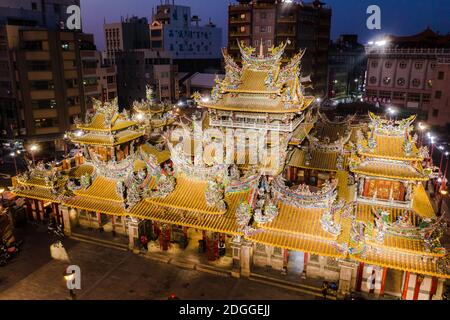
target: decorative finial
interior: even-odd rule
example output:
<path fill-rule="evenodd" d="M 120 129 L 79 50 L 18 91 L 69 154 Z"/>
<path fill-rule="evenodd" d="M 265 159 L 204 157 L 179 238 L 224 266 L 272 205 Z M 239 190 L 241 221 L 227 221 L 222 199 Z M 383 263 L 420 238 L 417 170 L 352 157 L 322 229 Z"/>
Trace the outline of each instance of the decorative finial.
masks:
<path fill-rule="evenodd" d="M 262 37 L 261 39 L 260 48 L 260 55 L 259 53 L 260 58 L 264 58 L 263 43 Z"/>

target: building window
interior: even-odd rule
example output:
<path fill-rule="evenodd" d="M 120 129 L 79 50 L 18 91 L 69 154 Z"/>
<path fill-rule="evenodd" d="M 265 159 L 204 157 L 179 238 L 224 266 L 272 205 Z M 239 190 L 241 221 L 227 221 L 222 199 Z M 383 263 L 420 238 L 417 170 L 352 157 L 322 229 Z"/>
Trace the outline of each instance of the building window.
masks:
<path fill-rule="evenodd" d="M 415 93 L 411 93 L 409 94 L 408 95 L 408 99 L 406 100 L 413 102 L 420 102 L 420 96 L 422 95 Z"/>
<path fill-rule="evenodd" d="M 265 26 L 261 26 L 260 28 L 260 32 L 263 33 L 267 32 L 267 27 Z"/>
<path fill-rule="evenodd" d="M 432 80 L 428 80 L 427 83 L 428 87 L 431 88 L 432 88 L 433 84 L 433 81 Z"/>
<path fill-rule="evenodd" d="M 421 82 L 420 80 L 416 78 L 417 79 L 413 79 L 412 81 L 412 85 L 415 87 L 419 87 L 421 83 Z"/>
<path fill-rule="evenodd" d="M 77 79 L 66 79 L 66 84 L 67 88 L 74 88 L 78 87 L 78 83 Z"/>
<path fill-rule="evenodd" d="M 260 13 L 260 18 L 262 19 L 266 19 L 267 17 L 267 13 Z"/>
<path fill-rule="evenodd" d="M 43 45 L 42 41 L 35 40 L 37 41 L 24 41 L 22 45 L 22 47 L 24 50 L 33 51 L 42 51 L 43 49 Z"/>
<path fill-rule="evenodd" d="M 400 78 L 398 79 L 397 80 L 397 84 L 400 86 L 404 86 L 406 82 L 404 78 Z"/>
<path fill-rule="evenodd" d="M 371 64 L 372 69 L 373 68 L 377 68 L 378 66 L 378 61 L 372 61 Z"/>
<path fill-rule="evenodd" d="M 407 66 L 407 62 L 403 61 L 401 61 L 399 65 L 400 69 L 405 69 Z"/>
<path fill-rule="evenodd" d="M 438 109 L 434 109 L 433 107 L 432 116 L 434 117 L 438 117 L 439 111 Z"/>
<path fill-rule="evenodd" d="M 370 78 L 370 82 L 371 84 L 375 84 L 377 82 L 377 78 L 373 76 L 371 77 Z"/>
<path fill-rule="evenodd" d="M 49 99 L 51 100 L 32 100 L 31 103 L 32 109 L 54 109 L 56 106 L 56 101 L 53 99 Z"/>
<path fill-rule="evenodd" d="M 391 78 L 390 77 L 386 77 L 383 79 L 383 83 L 387 85 L 391 83 Z"/>
<path fill-rule="evenodd" d="M 67 100 L 67 104 L 70 106 L 74 106 L 79 104 L 79 97 L 68 97 Z"/>
<path fill-rule="evenodd" d="M 246 15 L 245 14 L 241 14 L 240 17 L 240 19 L 245 19 L 246 17 Z"/>
<path fill-rule="evenodd" d="M 385 63 L 385 68 L 390 69 L 392 66 L 392 62 L 388 61 Z"/>
<path fill-rule="evenodd" d="M 423 65 L 423 62 L 416 62 L 415 64 L 415 68 L 419 70 L 422 69 Z"/>
<path fill-rule="evenodd" d="M 438 74 L 438 78 L 437 76 L 438 80 L 444 80 L 444 72 L 443 71 L 439 71 Z"/>
<path fill-rule="evenodd" d="M 69 51 L 70 49 L 70 47 L 69 42 L 65 41 L 63 41 L 61 45 L 62 50 L 65 51 Z"/>
<path fill-rule="evenodd" d="M 46 128 L 58 126 L 58 122 L 57 118 L 46 118 L 42 119 L 34 119 L 34 122 L 35 128 Z"/>
<path fill-rule="evenodd" d="M 428 94 L 423 94 L 422 101 L 425 103 L 431 102 L 430 101 L 431 96 Z"/>
<path fill-rule="evenodd" d="M 30 88 L 33 90 L 49 90 L 54 89 L 54 85 L 53 81 L 49 80 L 43 80 L 41 81 L 30 81 Z"/>
<path fill-rule="evenodd" d="M 430 66 L 432 70 L 433 68 L 433 71 L 436 67 L 436 62 L 432 62 Z"/>
<path fill-rule="evenodd" d="M 406 96 L 406 93 L 404 92 L 394 92 L 393 97 L 393 99 L 399 100 L 403 100 Z"/>
<path fill-rule="evenodd" d="M 438 90 L 435 92 L 435 99 L 441 99 L 442 95 L 442 91 Z"/>
<path fill-rule="evenodd" d="M 391 92 L 389 91 L 380 91 L 379 96 L 381 98 L 386 98 L 390 99 L 391 97 Z"/>
<path fill-rule="evenodd" d="M 241 26 L 240 28 L 240 32 L 243 33 L 247 30 L 246 29 L 245 26 Z"/>

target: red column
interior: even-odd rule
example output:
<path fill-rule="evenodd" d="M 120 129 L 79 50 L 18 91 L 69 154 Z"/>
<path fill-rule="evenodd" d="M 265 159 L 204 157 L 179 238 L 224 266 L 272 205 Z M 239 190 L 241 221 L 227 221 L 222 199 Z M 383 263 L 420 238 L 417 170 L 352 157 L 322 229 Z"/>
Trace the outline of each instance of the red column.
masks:
<path fill-rule="evenodd" d="M 35 220 L 34 219 L 32 210 L 31 201 L 28 199 L 25 200 L 26 204 L 26 208 L 28 217 L 28 219 L 31 221 Z"/>
<path fill-rule="evenodd" d="M 405 279 L 403 287 L 402 299 L 404 300 L 406 299 L 409 285 L 410 273 L 411 272 L 406 272 Z"/>
<path fill-rule="evenodd" d="M 287 268 L 289 256 L 289 252 L 288 249 L 283 249 L 283 266 L 286 266 Z"/>
<path fill-rule="evenodd" d="M 381 282 L 380 295 L 383 295 L 384 294 L 385 286 L 386 277 L 388 268 L 386 267 L 384 267 L 383 270 Z"/>
<path fill-rule="evenodd" d="M 98 212 L 96 213 L 97 217 L 97 221 L 100 229 L 102 227 L 101 218 L 101 213 Z"/>
<path fill-rule="evenodd" d="M 303 272 L 304 272 L 306 273 L 308 261 L 308 253 L 306 252 L 304 252 L 304 268 Z"/>
<path fill-rule="evenodd" d="M 418 296 L 420 291 L 421 284 L 423 280 L 423 278 L 418 275 L 417 274 L 415 285 L 414 291 L 413 300 L 418 300 Z"/>
<path fill-rule="evenodd" d="M 435 295 L 437 291 L 438 279 L 437 277 L 433 276 L 432 279 L 432 283 L 431 287 L 430 292 L 429 300 L 432 300 L 433 295 Z"/>
<path fill-rule="evenodd" d="M 45 210 L 45 206 L 44 201 L 41 200 L 40 202 L 41 204 L 42 212 L 42 216 L 40 216 L 40 220 L 42 220 L 44 217 Z"/>
<path fill-rule="evenodd" d="M 356 290 L 355 288 L 355 290 L 359 292 L 360 291 L 361 291 L 362 282 L 364 267 L 364 263 L 362 262 L 361 261 L 358 267 L 357 274 Z"/>
<path fill-rule="evenodd" d="M 35 207 L 36 219 L 39 223 L 40 219 L 40 209 L 39 202 L 38 200 L 34 200 Z"/>

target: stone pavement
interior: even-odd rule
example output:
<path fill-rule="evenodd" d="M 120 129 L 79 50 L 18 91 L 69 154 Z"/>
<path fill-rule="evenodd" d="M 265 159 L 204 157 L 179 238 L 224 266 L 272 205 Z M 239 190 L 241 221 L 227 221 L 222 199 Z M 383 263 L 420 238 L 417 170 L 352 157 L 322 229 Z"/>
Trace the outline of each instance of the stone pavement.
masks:
<path fill-rule="evenodd" d="M 64 243 L 72 264 L 80 265 L 81 271 L 81 290 L 76 291 L 77 299 L 137 299 L 141 300 L 154 299 L 160 299 L 165 300 L 172 292 L 182 299 L 268 299 L 307 300 L 320 298 L 304 292 L 298 292 L 243 278 L 237 279 L 190 269 L 184 269 L 173 265 L 152 260 L 125 251 L 93 244 L 66 239 Z M 29 226 L 18 236 L 25 240 L 22 252 L 6 266 L 0 269 L 0 299 L 66 299 L 68 295 L 68 290 L 63 279 L 63 273 L 68 263 L 51 259 L 49 247 L 52 241 L 41 226 L 35 231 Z"/>

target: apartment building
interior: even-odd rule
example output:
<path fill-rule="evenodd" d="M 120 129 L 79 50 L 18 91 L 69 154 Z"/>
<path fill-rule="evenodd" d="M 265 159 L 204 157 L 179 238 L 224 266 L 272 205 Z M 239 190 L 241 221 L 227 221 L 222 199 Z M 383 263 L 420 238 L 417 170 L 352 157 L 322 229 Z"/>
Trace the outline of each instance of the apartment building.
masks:
<path fill-rule="evenodd" d="M 449 126 L 450 122 L 450 54 L 448 54 L 444 57 L 437 58 L 436 71 L 436 76 L 434 81 L 432 84 L 431 103 L 431 107 L 428 113 L 428 123 L 434 125 L 443 127 L 445 126 Z"/>
<path fill-rule="evenodd" d="M 152 21 L 150 25 L 151 49 L 171 52 L 174 64 L 178 65 L 179 72 L 197 72 L 197 71 L 211 68 L 220 69 L 221 65 L 222 29 L 217 27 L 210 21 L 205 24 L 201 24 L 201 19 L 195 15 L 191 15 L 191 8 L 187 6 L 183 6 L 171 4 L 167 0 L 166 3 L 158 6 L 152 15 Z"/>
<path fill-rule="evenodd" d="M 140 100 L 146 98 L 146 86 L 149 85 L 153 88 L 156 98 L 162 101 L 175 101 L 179 99 L 179 92 L 177 78 L 177 66 L 173 64 L 173 61 L 170 53 L 163 51 L 155 51 L 148 49 L 137 49 L 117 53 L 116 57 L 117 75 L 117 81 L 119 101 L 120 108 L 129 108 L 135 100 Z"/>
<path fill-rule="evenodd" d="M 48 142 L 50 148 L 56 144 L 60 146 L 64 132 L 73 128 L 74 117 L 80 117 L 85 111 L 82 68 L 80 53 L 85 44 L 80 37 L 81 33 L 75 32 L 34 28 L 29 30 L 16 26 L 7 25 L 7 31 L 9 48 L 15 70 L 15 93 L 17 97 L 17 105 L 19 137 L 32 141 Z"/>
<path fill-rule="evenodd" d="M 307 49 L 302 62 L 302 76 L 310 75 L 314 86 L 309 93 L 319 96 L 327 96 L 328 72 L 328 53 L 330 37 L 331 15 L 333 11 L 322 2 L 317 0 L 310 3 L 305 3 L 298 1 L 258 0 L 238 0 L 237 3 L 230 4 L 228 8 L 228 50 L 231 55 L 239 59 L 238 41 L 242 41 L 247 45 L 258 47 L 262 44 L 265 51 L 272 46 L 288 41 L 290 42 L 285 51 L 285 62 L 291 57 L 302 49 Z"/>
<path fill-rule="evenodd" d="M 116 66 L 105 64 L 105 62 L 102 58 L 102 52 L 97 51 L 92 34 L 87 34 L 81 35 L 84 45 L 80 53 L 82 67 L 83 83 L 86 105 L 89 109 L 92 105 L 92 97 L 104 101 L 109 101 L 113 99 L 117 96 L 116 71 Z"/>
<path fill-rule="evenodd" d="M 115 65 L 115 56 L 117 52 L 138 49 L 143 49 L 150 48 L 150 32 L 147 18 L 139 18 L 135 16 L 128 18 L 121 18 L 121 21 L 116 23 L 104 23 L 104 31 L 106 43 L 106 53 L 109 65 Z"/>
<path fill-rule="evenodd" d="M 392 105 L 402 108 L 406 108 L 426 116 L 433 113 L 438 117 L 440 111 L 433 111 L 433 103 L 437 100 L 444 100 L 439 92 L 446 91 L 434 86 L 450 87 L 449 78 L 446 74 L 446 62 L 450 56 L 450 35 L 440 35 L 428 28 L 421 33 L 410 36 L 389 36 L 382 40 L 377 41 L 366 46 L 366 54 L 368 55 L 367 72 L 365 83 L 366 87 L 365 97 L 366 101 L 373 102 L 382 105 Z"/>

